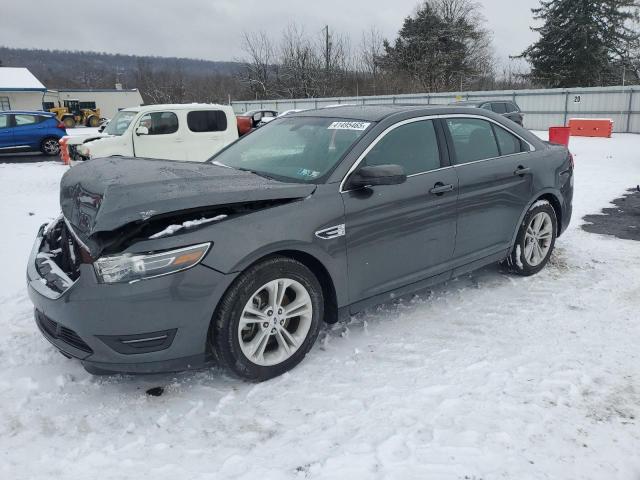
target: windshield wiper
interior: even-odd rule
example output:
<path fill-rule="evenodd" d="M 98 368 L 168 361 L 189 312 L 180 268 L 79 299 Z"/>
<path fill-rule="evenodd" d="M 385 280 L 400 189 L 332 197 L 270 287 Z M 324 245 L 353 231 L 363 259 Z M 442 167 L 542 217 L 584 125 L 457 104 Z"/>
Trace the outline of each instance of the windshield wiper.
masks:
<path fill-rule="evenodd" d="M 251 173 L 262 177 L 271 180 L 275 180 L 275 178 L 263 172 L 261 172 L 253 170 L 247 168 L 235 167 L 230 167 L 237 170 Z"/>

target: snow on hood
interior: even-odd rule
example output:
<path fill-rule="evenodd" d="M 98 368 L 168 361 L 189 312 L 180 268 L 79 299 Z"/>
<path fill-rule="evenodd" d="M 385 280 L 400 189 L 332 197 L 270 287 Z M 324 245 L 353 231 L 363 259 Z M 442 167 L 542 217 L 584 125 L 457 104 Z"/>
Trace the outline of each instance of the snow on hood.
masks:
<path fill-rule="evenodd" d="M 60 201 L 63 214 L 81 241 L 95 254 L 99 249 L 95 241 L 96 235 L 102 232 L 111 232 L 131 223 L 146 221 L 156 216 L 193 209 L 235 204 L 257 201 L 304 198 L 314 192 L 315 185 L 281 182 L 264 178 L 255 174 L 205 163 L 185 162 L 136 158 L 110 158 L 91 160 L 75 166 L 68 171 L 61 180 Z"/>

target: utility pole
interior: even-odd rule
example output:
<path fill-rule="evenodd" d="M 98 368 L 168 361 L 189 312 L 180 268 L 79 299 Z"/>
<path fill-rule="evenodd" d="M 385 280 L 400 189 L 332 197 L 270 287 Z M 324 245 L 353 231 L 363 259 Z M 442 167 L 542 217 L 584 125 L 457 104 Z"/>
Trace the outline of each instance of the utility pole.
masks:
<path fill-rule="evenodd" d="M 327 24 L 324 29 L 325 31 L 325 64 L 326 72 L 327 76 L 329 74 L 330 64 L 330 46 L 329 31 L 329 27 Z"/>

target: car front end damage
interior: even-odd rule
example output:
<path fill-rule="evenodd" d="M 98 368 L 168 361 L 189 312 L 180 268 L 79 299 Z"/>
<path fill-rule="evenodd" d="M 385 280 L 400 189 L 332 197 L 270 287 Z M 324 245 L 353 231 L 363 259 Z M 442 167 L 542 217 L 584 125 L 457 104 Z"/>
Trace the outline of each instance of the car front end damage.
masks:
<path fill-rule="evenodd" d="M 300 200 L 311 194 L 316 186 L 277 182 L 249 173 L 212 165 L 125 158 L 85 162 L 69 170 L 61 180 L 60 199 L 62 215 L 50 224 L 40 228 L 28 263 L 27 274 L 29 294 L 34 305 L 36 322 L 43 335 L 66 356 L 77 358 L 92 372 L 116 372 L 147 373 L 183 370 L 203 366 L 210 360 L 209 326 L 219 301 L 238 273 L 216 270 L 206 258 L 231 253 L 217 250 L 215 243 L 226 225 L 253 213 Z"/>
<path fill-rule="evenodd" d="M 115 263 L 113 257 L 103 257 L 100 267 L 74 234 L 72 228 L 64 218 L 60 218 L 40 228 L 29 259 L 27 277 L 29 295 L 34 305 L 36 324 L 45 338 L 67 357 L 79 359 L 88 370 L 94 373 L 109 372 L 146 373 L 184 370 L 204 366 L 210 361 L 206 338 L 212 313 L 218 300 L 233 278 L 200 264 L 199 260 L 207 253 L 200 244 L 199 250 L 176 252 L 176 250 L 147 256 L 148 267 L 158 268 L 146 276 L 141 264 L 145 256 L 121 255 Z M 179 263 L 176 269 L 168 271 L 168 256 Z"/>

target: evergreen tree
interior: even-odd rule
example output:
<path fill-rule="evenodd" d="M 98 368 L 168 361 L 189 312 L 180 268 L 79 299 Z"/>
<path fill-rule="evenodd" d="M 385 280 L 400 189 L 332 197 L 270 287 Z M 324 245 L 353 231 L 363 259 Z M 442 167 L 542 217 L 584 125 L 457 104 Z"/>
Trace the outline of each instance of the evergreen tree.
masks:
<path fill-rule="evenodd" d="M 387 72 L 407 76 L 416 88 L 429 92 L 458 89 L 462 84 L 487 72 L 492 67 L 492 59 L 489 34 L 482 27 L 479 13 L 476 4 L 468 0 L 426 0 L 418 9 L 415 16 L 406 18 L 397 38 L 393 45 L 386 40 L 383 45 L 384 53 L 378 60 L 380 67 Z"/>
<path fill-rule="evenodd" d="M 639 32 L 631 26 L 638 16 L 638 0 L 542 0 L 541 7 L 532 10 L 535 20 L 543 20 L 543 26 L 532 29 L 541 35 L 540 39 L 520 55 L 527 59 L 532 65 L 531 79 L 536 83 L 552 88 L 581 87 L 609 85 L 619 82 L 620 75 L 617 71 L 623 59 L 628 56 L 628 49 L 639 39 Z"/>

